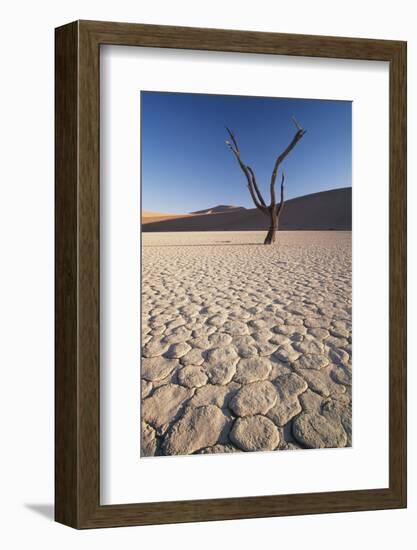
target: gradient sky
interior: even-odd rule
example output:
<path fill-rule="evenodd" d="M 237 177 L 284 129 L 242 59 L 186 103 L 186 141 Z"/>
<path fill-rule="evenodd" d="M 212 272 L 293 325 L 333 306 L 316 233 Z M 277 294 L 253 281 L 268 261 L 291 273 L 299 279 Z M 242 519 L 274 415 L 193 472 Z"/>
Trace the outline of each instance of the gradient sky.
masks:
<path fill-rule="evenodd" d="M 142 209 L 167 213 L 185 213 L 224 204 L 255 208 L 245 182 L 245 177 L 232 153 L 225 144 L 227 137 L 225 126 L 232 128 L 240 148 L 242 160 L 253 169 L 266 202 L 269 203 L 269 185 L 272 169 L 277 156 L 291 142 L 296 130 L 291 117 L 293 114 L 307 132 L 282 164 L 286 176 L 285 198 L 288 199 L 324 190 L 351 186 L 351 101 L 340 101 L 232 96 L 154 92 L 141 92 Z M 280 174 L 277 179 L 277 189 L 280 181 Z"/>

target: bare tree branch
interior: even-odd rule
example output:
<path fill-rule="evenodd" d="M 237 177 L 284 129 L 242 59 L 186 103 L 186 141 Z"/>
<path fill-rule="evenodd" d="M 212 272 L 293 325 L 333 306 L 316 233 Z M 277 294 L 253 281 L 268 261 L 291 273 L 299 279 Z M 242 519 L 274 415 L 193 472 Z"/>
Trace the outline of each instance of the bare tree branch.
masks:
<path fill-rule="evenodd" d="M 281 192 L 280 203 L 277 209 L 276 215 L 279 217 L 283 208 L 284 204 L 284 183 L 285 177 L 284 172 L 282 172 L 281 183 Z"/>
<path fill-rule="evenodd" d="M 298 129 L 292 140 L 285 150 L 278 156 L 275 162 L 271 178 L 270 189 L 271 197 L 275 194 L 274 187 L 277 174 L 279 166 L 286 157 L 301 139 L 306 132 L 294 119 L 295 124 Z"/>
<path fill-rule="evenodd" d="M 240 151 L 233 133 L 227 126 L 226 129 L 233 143 L 235 148 L 238 153 L 239 155 L 240 153 Z"/>
<path fill-rule="evenodd" d="M 292 119 L 297 128 L 297 130 L 303 130 L 303 129 L 299 123 L 297 121 L 294 115 L 293 114 Z"/>
<path fill-rule="evenodd" d="M 235 156 L 239 164 L 247 179 L 249 191 L 256 207 L 262 211 L 266 212 L 267 208 L 264 200 L 257 185 L 255 176 L 253 170 L 249 166 L 245 165 L 241 159 L 240 155 L 240 151 L 236 140 L 233 133 L 230 129 L 226 127 L 226 129 L 233 143 L 226 141 L 226 143 Z"/>
<path fill-rule="evenodd" d="M 270 186 L 270 197 L 271 195 L 270 207 L 271 211 L 274 211 L 275 209 L 276 203 L 275 186 L 275 182 L 274 180 L 274 184 Z"/>
<path fill-rule="evenodd" d="M 260 203 L 265 207 L 266 207 L 266 204 L 260 191 L 256 181 L 255 175 L 251 167 L 249 166 L 247 166 L 247 168 L 250 173 L 252 180 L 253 186 L 258 198 Z"/>
<path fill-rule="evenodd" d="M 252 184 L 248 184 L 248 188 L 251 195 L 253 201 L 256 207 L 260 210 L 265 212 L 267 211 L 266 207 L 265 207 L 259 203 Z"/>

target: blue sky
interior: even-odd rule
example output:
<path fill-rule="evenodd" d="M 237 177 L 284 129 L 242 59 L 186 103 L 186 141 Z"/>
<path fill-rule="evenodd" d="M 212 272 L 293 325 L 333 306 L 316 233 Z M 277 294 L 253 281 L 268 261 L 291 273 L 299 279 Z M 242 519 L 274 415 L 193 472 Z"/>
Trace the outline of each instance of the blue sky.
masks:
<path fill-rule="evenodd" d="M 351 102 L 301 99 L 271 98 L 154 92 L 141 92 L 141 157 L 142 209 L 168 213 L 185 213 L 222 204 L 227 204 L 255 208 L 245 183 L 245 177 L 232 153 L 225 144 L 227 137 L 225 125 L 232 129 L 239 144 L 242 160 L 253 169 L 265 200 L 269 204 L 269 185 L 272 169 L 277 156 L 289 144 L 296 131 L 292 118 L 293 114 L 307 132 L 282 164 L 286 179 L 285 198 L 288 199 L 324 190 L 351 186 Z M 277 177 L 277 189 L 281 179 Z"/>

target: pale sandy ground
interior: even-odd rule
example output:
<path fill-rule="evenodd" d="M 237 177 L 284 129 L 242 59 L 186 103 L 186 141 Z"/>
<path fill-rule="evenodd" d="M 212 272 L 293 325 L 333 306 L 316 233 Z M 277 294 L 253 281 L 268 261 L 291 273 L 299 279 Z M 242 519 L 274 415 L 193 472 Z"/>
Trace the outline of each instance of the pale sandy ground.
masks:
<path fill-rule="evenodd" d="M 142 415 L 142 456 L 351 446 L 351 232 L 279 232 L 276 245 L 261 245 L 265 232 L 144 233 L 142 237 L 142 363 L 141 367 Z"/>

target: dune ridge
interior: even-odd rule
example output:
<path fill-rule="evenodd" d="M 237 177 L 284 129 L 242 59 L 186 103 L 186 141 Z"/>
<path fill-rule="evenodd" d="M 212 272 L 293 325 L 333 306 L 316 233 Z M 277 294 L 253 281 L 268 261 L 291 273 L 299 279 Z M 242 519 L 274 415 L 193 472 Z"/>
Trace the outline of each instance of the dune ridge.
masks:
<path fill-rule="evenodd" d="M 191 214 L 209 214 L 226 212 L 247 210 L 246 209 L 246 208 L 240 206 L 230 205 L 217 205 L 217 206 L 201 210 L 191 212 Z"/>
<path fill-rule="evenodd" d="M 336 230 L 349 231 L 352 227 L 352 187 L 320 192 L 295 198 L 287 201 L 280 220 L 280 230 Z M 256 208 L 248 209 L 242 207 L 232 208 L 225 211 L 207 213 L 177 214 L 172 215 L 151 213 L 155 216 L 142 216 L 142 232 L 216 231 L 252 231 L 267 230 L 269 225 L 269 218 Z"/>

